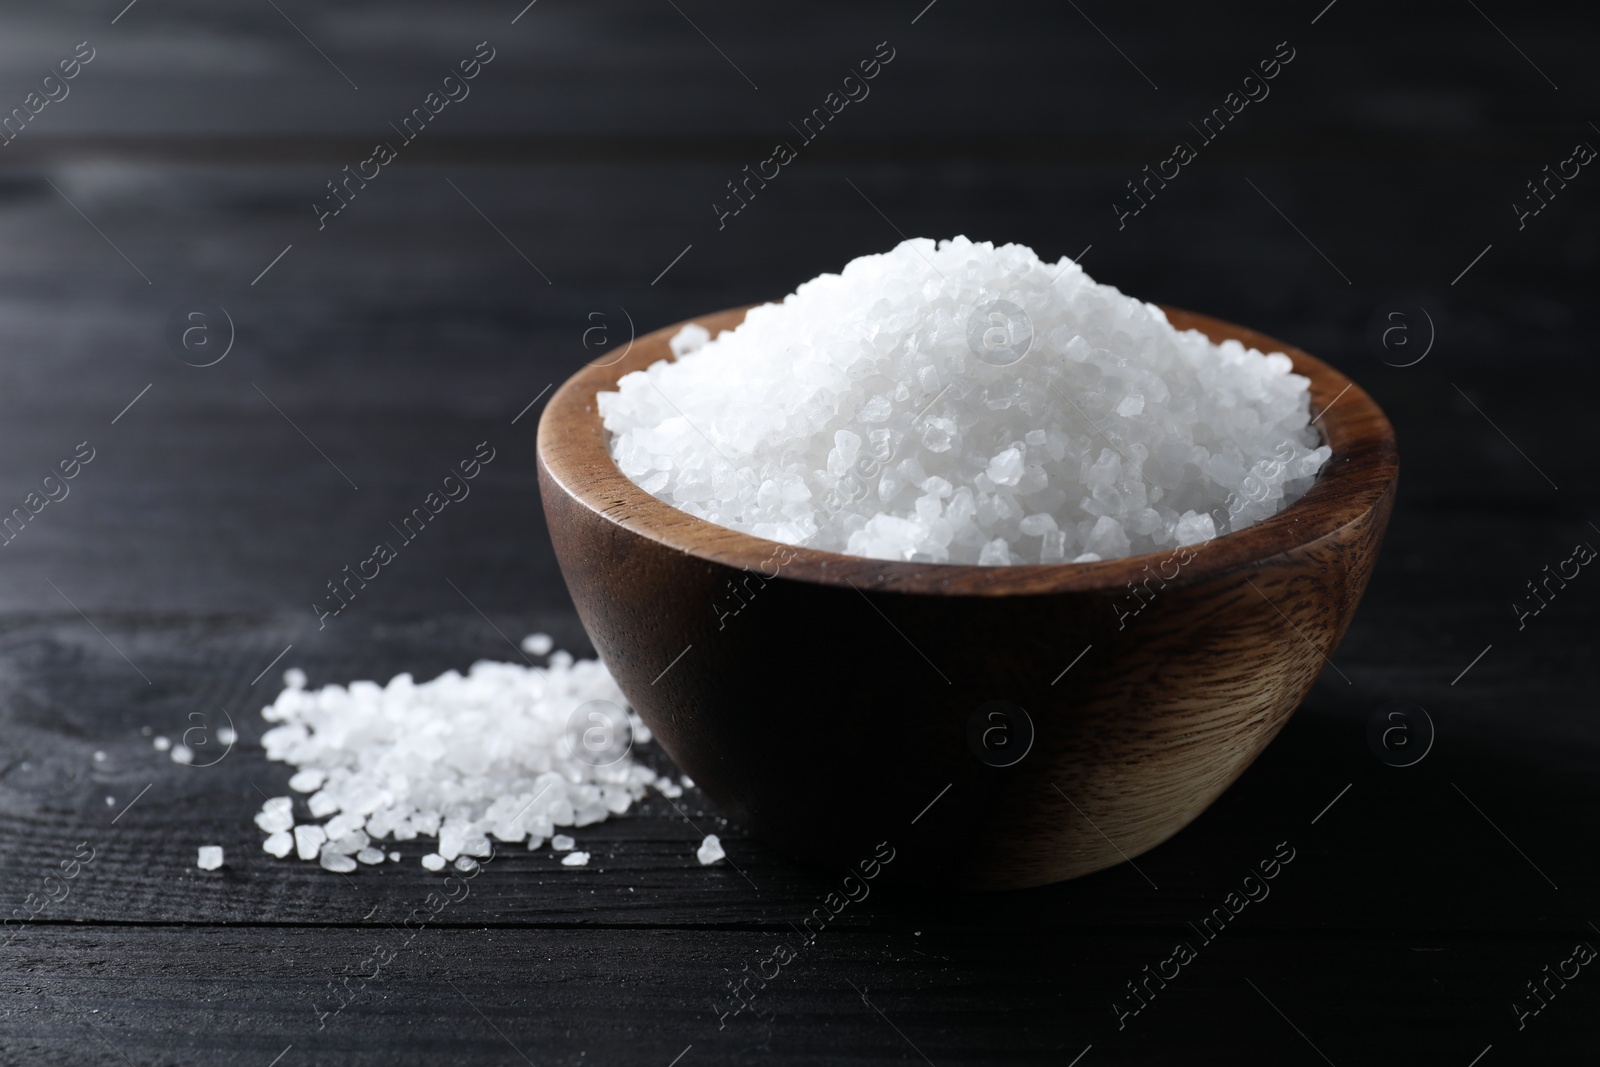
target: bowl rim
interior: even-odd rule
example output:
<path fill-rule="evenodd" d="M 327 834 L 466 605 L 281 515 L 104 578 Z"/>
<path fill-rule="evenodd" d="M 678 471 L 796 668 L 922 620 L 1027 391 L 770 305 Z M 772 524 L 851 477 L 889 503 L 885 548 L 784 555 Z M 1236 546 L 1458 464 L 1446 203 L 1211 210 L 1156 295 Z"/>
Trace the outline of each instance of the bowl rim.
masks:
<path fill-rule="evenodd" d="M 917 594 L 988 596 L 1040 595 L 1070 592 L 1120 592 L 1149 569 L 1172 563 L 1183 549 L 1175 548 L 1087 563 L 991 565 L 891 561 L 789 545 L 713 524 L 655 498 L 623 474 L 612 459 L 597 408 L 596 393 L 614 390 L 619 377 L 673 356 L 667 341 L 691 321 L 714 334 L 738 325 L 754 304 L 698 316 L 634 338 L 618 356 L 608 352 L 580 368 L 554 393 L 541 415 L 537 438 L 537 462 L 545 492 L 558 490 L 608 524 L 678 551 L 726 567 L 816 584 Z M 1253 525 L 1188 547 L 1190 558 L 1179 561 L 1183 582 L 1224 574 L 1315 543 L 1371 515 L 1393 489 L 1398 476 L 1398 450 L 1391 424 L 1374 400 L 1341 372 L 1298 348 L 1251 329 L 1178 308 L 1158 305 L 1177 329 L 1197 329 L 1216 343 L 1229 338 L 1262 352 L 1287 354 L 1296 373 L 1309 378 L 1313 419 L 1333 453 L 1309 490 L 1290 506 Z"/>

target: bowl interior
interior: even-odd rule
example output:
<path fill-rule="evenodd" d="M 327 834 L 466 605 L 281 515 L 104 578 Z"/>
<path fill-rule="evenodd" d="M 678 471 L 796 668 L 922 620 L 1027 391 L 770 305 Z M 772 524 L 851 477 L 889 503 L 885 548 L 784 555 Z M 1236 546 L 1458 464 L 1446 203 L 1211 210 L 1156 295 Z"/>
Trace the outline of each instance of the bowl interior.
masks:
<path fill-rule="evenodd" d="M 635 339 L 618 353 L 607 353 L 573 375 L 552 398 L 541 421 L 538 452 L 548 474 L 577 500 L 634 533 L 727 566 L 753 571 L 771 564 L 777 551 L 792 557 L 782 568 L 786 579 L 918 593 L 987 596 L 1023 595 L 1120 588 L 1142 569 L 1170 555 L 1170 550 L 1091 563 L 997 566 L 886 561 L 780 544 L 695 518 L 651 496 L 622 473 L 611 458 L 594 396 L 614 389 L 621 376 L 673 357 L 667 342 L 685 324 L 679 323 Z M 1205 541 L 1185 571 L 1197 580 L 1323 538 L 1368 514 L 1394 481 L 1399 466 L 1392 427 L 1371 397 L 1343 374 L 1309 354 L 1259 332 L 1184 310 L 1162 307 L 1174 328 L 1198 330 L 1215 342 L 1233 338 L 1251 349 L 1288 354 L 1296 373 L 1309 378 L 1313 420 L 1333 454 L 1311 488 L 1295 503 L 1252 526 Z M 740 324 L 748 307 L 694 318 L 714 335 Z"/>

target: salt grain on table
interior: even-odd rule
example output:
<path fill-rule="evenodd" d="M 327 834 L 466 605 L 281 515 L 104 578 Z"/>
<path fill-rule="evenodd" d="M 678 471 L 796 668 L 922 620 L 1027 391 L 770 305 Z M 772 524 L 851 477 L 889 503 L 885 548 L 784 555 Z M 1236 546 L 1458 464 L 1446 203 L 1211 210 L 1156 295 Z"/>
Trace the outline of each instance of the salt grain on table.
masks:
<path fill-rule="evenodd" d="M 382 686 L 367 681 L 307 691 L 305 673 L 294 667 L 284 673 L 285 690 L 261 714 L 276 725 L 261 738 L 268 757 L 296 766 L 289 787 L 302 794 L 313 821 L 296 825 L 291 798 L 269 799 L 256 818 L 272 853 L 283 845 L 276 835 L 293 829 L 297 856 L 333 869 L 354 869 L 355 860 L 376 841 L 437 838 L 437 851 L 421 858 L 426 869 L 441 870 L 452 861 L 464 872 L 493 855 L 492 839 L 537 848 L 554 835 L 554 848 L 572 850 L 577 842 L 554 828 L 590 825 L 626 812 L 650 787 L 676 791 L 676 784 L 621 754 L 599 767 L 587 752 L 574 750 L 572 712 L 594 701 L 626 723 L 635 741 L 649 741 L 648 729 L 625 708 L 625 699 L 604 666 L 555 650 L 545 667 L 479 661 L 464 675 L 453 670 L 420 685 L 404 673 Z M 549 635 L 533 634 L 523 644 L 533 653 L 551 651 Z"/>
<path fill-rule="evenodd" d="M 702 865 L 711 865 L 725 858 L 726 854 L 721 844 L 719 836 L 715 834 L 706 836 L 698 848 L 696 854 L 699 861 Z"/>

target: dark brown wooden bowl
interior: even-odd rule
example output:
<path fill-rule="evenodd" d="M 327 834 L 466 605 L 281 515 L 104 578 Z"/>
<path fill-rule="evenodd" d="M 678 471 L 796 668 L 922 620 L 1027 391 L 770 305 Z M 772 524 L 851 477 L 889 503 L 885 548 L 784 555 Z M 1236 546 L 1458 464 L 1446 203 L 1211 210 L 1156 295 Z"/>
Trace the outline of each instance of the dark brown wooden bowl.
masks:
<path fill-rule="evenodd" d="M 1399 457 L 1391 425 L 1371 397 L 1336 370 L 1273 337 L 1191 313 L 1166 308 L 1173 326 L 1287 355 L 1310 383 L 1312 409 L 1333 455 L 1313 487 L 1293 505 L 1258 524 L 1207 542 L 1179 566 L 1170 551 L 1087 564 L 988 566 L 889 562 L 778 544 L 702 521 L 650 496 L 623 475 L 611 459 L 594 398 L 624 375 L 669 356 L 675 325 L 637 339 L 625 355 L 598 360 L 570 378 L 550 400 L 538 429 L 539 478 L 550 533 L 571 596 L 594 644 L 630 702 L 677 763 L 734 818 L 779 848 L 809 861 L 850 866 L 892 848 L 895 868 L 951 888 L 1008 888 L 1050 883 L 1097 871 L 1149 850 L 1199 816 L 1271 741 L 1330 661 L 1371 575 L 1396 492 Z M 714 334 L 739 324 L 745 308 L 695 319 Z"/>

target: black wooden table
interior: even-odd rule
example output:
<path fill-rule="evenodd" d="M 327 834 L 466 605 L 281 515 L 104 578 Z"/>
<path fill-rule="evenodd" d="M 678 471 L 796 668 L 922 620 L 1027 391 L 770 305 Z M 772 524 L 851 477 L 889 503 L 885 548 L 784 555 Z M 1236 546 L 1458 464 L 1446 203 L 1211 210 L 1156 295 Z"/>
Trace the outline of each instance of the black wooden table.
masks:
<path fill-rule="evenodd" d="M 815 4 L 472 2 L 441 5 L 92 0 L 0 15 L 0 313 L 0 514 L 25 507 L 0 550 L 0 913 L 17 917 L 0 952 L 0 1061 L 8 1064 L 611 1063 L 1469 1064 L 1595 1062 L 1600 976 L 1572 961 L 1576 944 L 1600 945 L 1594 576 L 1579 572 L 1535 615 L 1526 590 L 1585 542 L 1600 544 L 1593 455 L 1597 183 L 1573 146 L 1599 144 L 1594 31 L 1571 4 L 1309 2 L 1215 5 Z M 547 389 L 606 347 L 692 314 L 768 298 L 905 236 L 962 233 L 1070 256 L 1124 291 L 1257 327 L 1332 360 L 1385 405 L 1402 440 L 1402 493 L 1379 569 L 1355 623 L 1306 705 L 1248 774 L 1193 826 L 1131 866 L 1039 890 L 962 898 L 892 884 L 845 911 L 736 1016 L 721 1019 L 731 982 L 755 969 L 833 887 L 833 873 L 797 868 L 726 821 L 698 790 L 582 831 L 591 866 L 563 869 L 549 851 L 504 854 L 414 937 L 397 925 L 438 887 L 408 842 L 404 862 L 343 876 L 266 856 L 251 816 L 291 773 L 262 754 L 260 711 L 289 665 L 319 684 L 461 669 L 537 629 L 588 655 L 541 524 L 532 441 Z M 480 440 L 498 450 L 469 499 L 442 516 L 350 609 L 320 629 L 311 605 L 332 578 Z M 727 191 L 867 59 L 888 53 L 865 97 L 847 105 L 736 215 Z M 1372 715 L 1396 700 L 1427 709 L 1437 737 L 1410 767 L 1368 742 Z M 215 766 L 179 766 L 151 746 L 227 709 L 242 741 Z M 1295 857 L 1213 940 L 1194 929 L 1265 857 Z M 475 54 L 471 91 L 404 135 L 394 128 Z M 362 168 L 379 140 L 399 144 L 395 158 L 335 202 L 326 184 Z M 1128 192 L 1186 139 L 1197 156 L 1147 198 Z M 92 453 L 62 498 L 34 508 L 59 462 Z M 1262 61 L 1292 54 L 1253 103 L 1228 103 Z M 720 832 L 736 866 L 701 867 L 693 856 L 702 832 Z M 1147 982 L 1181 940 L 1198 951 L 1170 982 Z M 65 898 L 40 903 L 45 875 L 78 858 Z M 200 844 L 226 847 L 223 871 L 195 869 Z M 775 655 L 773 685 L 813 660 Z"/>

